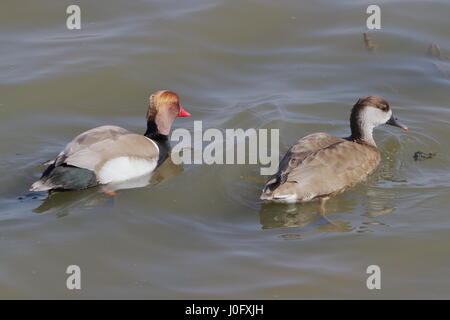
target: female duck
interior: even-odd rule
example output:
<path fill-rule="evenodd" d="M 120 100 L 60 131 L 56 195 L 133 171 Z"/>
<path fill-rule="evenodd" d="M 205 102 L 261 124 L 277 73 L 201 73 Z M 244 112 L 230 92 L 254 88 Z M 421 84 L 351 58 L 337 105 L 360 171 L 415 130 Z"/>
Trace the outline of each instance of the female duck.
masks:
<path fill-rule="evenodd" d="M 174 92 L 163 90 L 150 95 L 147 115 L 147 129 L 144 135 L 136 134 L 117 126 L 101 126 L 82 133 L 73 139 L 48 167 L 44 172 L 39 180 L 32 184 L 30 191 L 71 190 L 78 190 L 98 185 L 126 181 L 150 173 L 167 158 L 169 150 L 168 137 L 173 121 L 177 117 L 187 117 L 191 115 L 181 107 L 178 96 Z"/>
<path fill-rule="evenodd" d="M 352 110 L 350 120 L 351 136 L 347 138 L 340 138 L 324 133 L 313 133 L 301 139 L 293 146 L 289 150 L 280 163 L 278 172 L 269 179 L 264 188 L 261 196 L 262 200 L 297 202 L 303 202 L 318 199 L 326 199 L 341 193 L 362 181 L 377 168 L 380 162 L 380 153 L 374 141 L 372 133 L 374 128 L 382 124 L 387 124 L 401 128 L 406 131 L 407 127 L 399 123 L 393 115 L 388 102 L 380 96 L 368 96 L 358 100 Z"/>

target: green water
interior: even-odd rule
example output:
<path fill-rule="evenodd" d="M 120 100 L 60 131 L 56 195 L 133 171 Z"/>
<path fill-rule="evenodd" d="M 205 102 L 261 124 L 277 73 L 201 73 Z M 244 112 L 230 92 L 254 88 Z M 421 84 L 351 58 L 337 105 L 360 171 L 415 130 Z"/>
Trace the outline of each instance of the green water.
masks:
<path fill-rule="evenodd" d="M 450 218 L 449 205 L 450 183 L 449 163 L 450 79 L 435 66 L 449 69 L 450 62 L 425 55 L 431 42 L 439 45 L 443 55 L 450 55 L 450 4 L 445 1 L 381 1 L 382 30 L 368 32 L 378 47 L 377 53 L 367 51 L 363 39 L 368 1 L 236 1 L 214 0 L 159 1 L 76 1 L 81 8 L 82 30 L 66 30 L 66 9 L 71 1 L 3 0 L 0 5 L 0 262 L 0 298 L 351 298 L 450 298 L 449 266 Z M 327 202 L 327 217 L 320 216 L 319 204 L 291 205 L 262 205 L 258 198 L 266 177 L 260 175 L 257 165 L 186 165 L 179 167 L 166 163 L 148 187 L 120 190 L 115 198 L 104 195 L 99 188 L 56 194 L 45 202 L 41 195 L 34 200 L 27 190 L 43 169 L 41 163 L 54 157 L 76 134 L 99 125 L 113 124 L 144 133 L 147 96 L 158 89 L 171 89 L 180 95 L 183 106 L 193 114 L 190 119 L 177 119 L 174 127 L 193 130 L 193 120 L 203 120 L 203 128 L 279 128 L 282 153 L 299 138 L 311 132 L 323 131 L 340 136 L 349 134 L 348 115 L 357 98 L 370 94 L 384 95 L 400 120 L 410 128 L 409 132 L 383 126 L 376 130 L 375 139 L 384 157 L 378 170 L 364 183 Z M 82 291 L 66 289 L 66 267 L 76 263 L 82 270 Z M 366 289 L 366 267 L 377 264 L 382 271 L 381 290 Z M 436 152 L 434 159 L 414 161 L 415 151 Z"/>

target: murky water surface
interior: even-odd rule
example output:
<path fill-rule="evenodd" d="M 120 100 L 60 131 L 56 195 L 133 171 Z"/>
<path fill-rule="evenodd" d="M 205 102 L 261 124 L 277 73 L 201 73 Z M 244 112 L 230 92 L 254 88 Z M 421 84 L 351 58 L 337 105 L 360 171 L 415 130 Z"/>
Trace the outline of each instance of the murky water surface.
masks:
<path fill-rule="evenodd" d="M 450 61 L 444 57 L 450 55 L 449 1 L 381 1 L 382 29 L 368 34 L 379 49 L 371 53 L 364 44 L 366 9 L 371 1 L 236 1 L 214 0 L 158 1 L 77 1 L 82 11 L 82 30 L 67 31 L 65 10 L 71 1 L 2 0 L 0 7 L 0 298 L 415 298 L 450 298 L 450 211 L 449 134 L 450 114 Z M 390 126 L 377 129 L 375 139 L 384 156 L 380 168 L 363 184 L 327 202 L 327 217 L 322 217 L 318 203 L 299 205 L 263 205 L 258 199 L 265 180 L 256 165 L 185 165 L 181 168 L 167 162 L 148 187 L 119 191 L 116 197 L 105 196 L 99 188 L 55 194 L 48 199 L 29 194 L 28 188 L 44 168 L 40 164 L 54 157 L 76 134 L 98 125 L 115 124 L 137 132 L 144 132 L 147 96 L 162 87 L 176 91 L 193 118 L 176 120 L 175 127 L 193 129 L 193 120 L 202 120 L 204 128 L 279 128 L 282 153 L 299 138 L 311 132 L 323 131 L 340 136 L 348 135 L 349 110 L 358 97 L 373 93 L 385 96 L 400 119 L 411 128 L 408 134 Z M 66 290 L 66 268 L 73 263 L 82 269 L 82 291 Z M 366 289 L 366 267 L 375 264 L 382 268 L 382 290 Z M 416 162 L 413 156 L 416 151 L 437 153 L 434 158 Z M 432 42 L 440 47 L 441 57 L 430 57 L 425 53 Z"/>

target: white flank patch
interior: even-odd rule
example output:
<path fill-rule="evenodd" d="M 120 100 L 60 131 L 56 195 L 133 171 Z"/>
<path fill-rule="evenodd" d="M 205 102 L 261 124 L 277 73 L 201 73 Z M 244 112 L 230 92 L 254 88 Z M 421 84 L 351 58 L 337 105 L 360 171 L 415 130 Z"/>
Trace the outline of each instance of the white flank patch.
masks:
<path fill-rule="evenodd" d="M 125 157 L 119 157 L 108 161 L 105 163 L 98 174 L 100 183 L 103 184 L 125 181 L 131 179 L 147 174 L 151 172 L 155 169 L 157 164 L 157 160 L 151 160 L 135 158 Z"/>

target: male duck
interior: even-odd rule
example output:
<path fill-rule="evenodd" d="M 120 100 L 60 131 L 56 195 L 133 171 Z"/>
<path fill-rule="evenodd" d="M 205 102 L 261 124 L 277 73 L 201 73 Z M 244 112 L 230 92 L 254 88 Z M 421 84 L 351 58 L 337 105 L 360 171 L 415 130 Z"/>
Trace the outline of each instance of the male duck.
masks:
<path fill-rule="evenodd" d="M 110 125 L 97 127 L 82 133 L 72 140 L 43 173 L 40 179 L 31 185 L 30 191 L 71 190 L 84 189 L 98 185 L 126 181 L 150 173 L 167 158 L 169 150 L 168 135 L 175 117 L 190 117 L 189 113 L 182 108 L 177 93 L 166 90 L 156 92 L 150 96 L 147 114 L 147 129 L 144 135 L 136 134 L 117 126 Z"/>
<path fill-rule="evenodd" d="M 368 96 L 358 100 L 353 107 L 350 118 L 351 133 L 350 137 L 340 138 L 324 133 L 315 133 L 308 135 L 301 139 L 293 146 L 289 150 L 280 163 L 278 171 L 267 181 L 260 198 L 264 200 L 290 202 L 303 202 L 318 199 L 326 199 L 341 193 L 362 181 L 377 168 L 380 162 L 380 153 L 374 141 L 372 133 L 374 128 L 382 124 L 387 124 L 401 128 L 405 131 L 409 129 L 398 122 L 394 116 L 387 101 L 379 96 Z"/>

